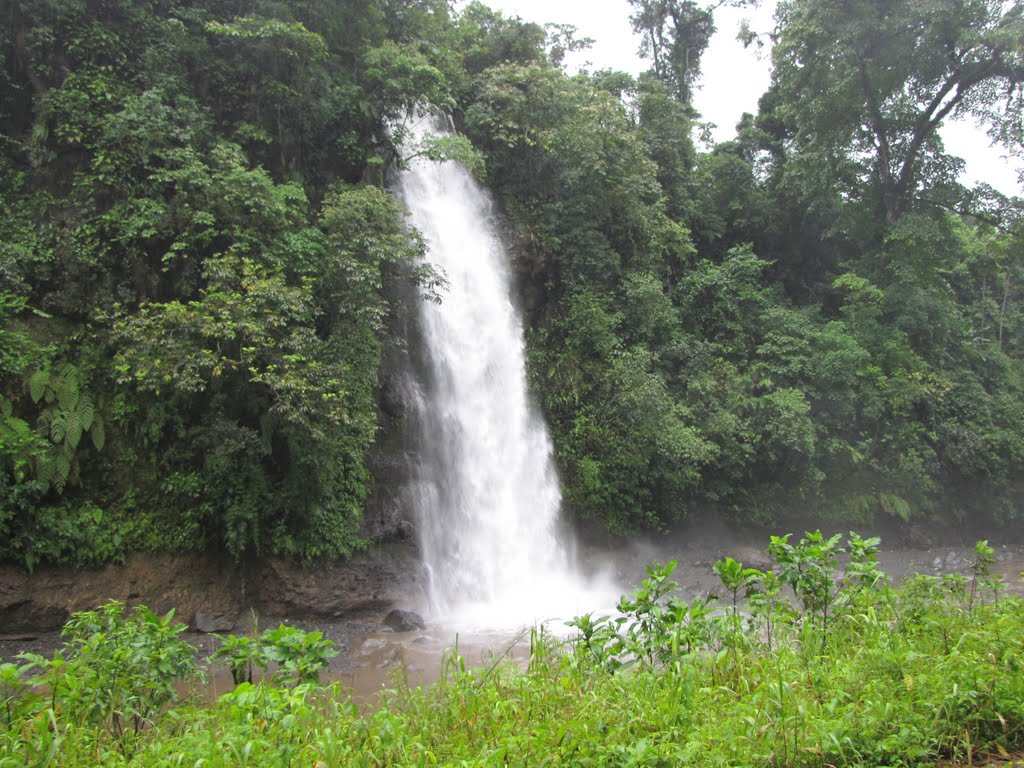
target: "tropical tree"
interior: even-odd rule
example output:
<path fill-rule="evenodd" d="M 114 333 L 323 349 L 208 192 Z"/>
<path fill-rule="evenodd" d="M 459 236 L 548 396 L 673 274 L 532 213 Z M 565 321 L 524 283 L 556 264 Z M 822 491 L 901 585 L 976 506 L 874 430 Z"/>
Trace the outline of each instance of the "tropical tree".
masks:
<path fill-rule="evenodd" d="M 705 8 L 693 0 L 630 0 L 630 4 L 636 9 L 630 18 L 634 31 L 641 36 L 640 56 L 651 59 L 653 70 L 657 77 L 669 86 L 678 101 L 687 105 L 691 103 L 693 86 L 700 74 L 700 60 L 715 31 L 713 8 Z"/>
<path fill-rule="evenodd" d="M 762 105 L 768 107 L 788 151 L 801 156 L 793 177 L 817 168 L 833 179 L 836 190 L 862 197 L 888 224 L 897 221 L 924 194 L 954 187 L 961 165 L 944 152 L 939 130 L 946 119 L 963 118 L 984 121 L 998 139 L 1019 150 L 1021 122 L 1024 110 L 1024 4 L 985 0 L 851 0 L 839 3 L 822 0 L 783 0 L 778 7 L 778 43 L 773 51 L 774 68 L 771 92 Z"/>

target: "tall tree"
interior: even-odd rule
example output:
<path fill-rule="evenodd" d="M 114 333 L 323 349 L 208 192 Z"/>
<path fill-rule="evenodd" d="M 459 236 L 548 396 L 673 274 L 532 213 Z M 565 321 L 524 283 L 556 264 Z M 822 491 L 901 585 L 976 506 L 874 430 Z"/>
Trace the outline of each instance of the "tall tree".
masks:
<path fill-rule="evenodd" d="M 995 135 L 1021 149 L 1021 121 L 1024 110 L 1024 3 L 988 0 L 784 0 L 778 5 L 779 41 L 775 49 L 771 100 L 775 105 L 774 115 L 790 127 L 789 141 L 815 166 L 862 190 L 850 190 L 863 197 L 889 225 L 905 214 L 920 189 L 954 181 L 959 166 L 944 155 L 938 130 L 947 118 L 970 117 L 985 122 Z"/>
<path fill-rule="evenodd" d="M 630 0 L 630 4 L 636 9 L 630 18 L 634 31 L 642 37 L 640 56 L 651 59 L 654 73 L 670 87 L 678 101 L 685 104 L 691 104 L 693 84 L 700 75 L 700 59 L 706 49 L 715 30 L 713 8 L 705 8 L 693 0 Z"/>

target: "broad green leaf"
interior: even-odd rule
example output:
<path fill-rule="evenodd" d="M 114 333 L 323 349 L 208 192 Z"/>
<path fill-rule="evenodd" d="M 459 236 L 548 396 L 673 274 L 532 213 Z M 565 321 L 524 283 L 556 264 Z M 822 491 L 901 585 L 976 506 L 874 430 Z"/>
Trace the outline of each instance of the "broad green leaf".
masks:
<path fill-rule="evenodd" d="M 29 391 L 33 402 L 38 403 L 42 398 L 50 378 L 48 370 L 42 369 L 38 369 L 32 376 L 29 381 Z"/>

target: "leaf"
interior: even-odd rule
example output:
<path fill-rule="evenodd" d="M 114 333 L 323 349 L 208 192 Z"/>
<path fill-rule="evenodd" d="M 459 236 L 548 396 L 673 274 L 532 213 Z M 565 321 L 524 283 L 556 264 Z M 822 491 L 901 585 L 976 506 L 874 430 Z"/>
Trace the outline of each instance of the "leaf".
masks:
<path fill-rule="evenodd" d="M 38 369 L 32 376 L 29 381 L 29 390 L 31 398 L 34 403 L 38 403 L 42 398 L 50 378 L 48 370 L 43 369 Z"/>
<path fill-rule="evenodd" d="M 59 403 L 62 409 L 70 411 L 76 409 L 78 405 L 80 397 L 79 383 L 77 378 L 77 374 L 72 374 L 63 380 L 63 386 L 59 395 Z"/>
<path fill-rule="evenodd" d="M 82 422 L 78 413 L 73 411 L 68 414 L 66 418 L 66 432 L 65 439 L 68 447 L 72 452 L 76 449 L 80 441 L 83 430 Z"/>
<path fill-rule="evenodd" d="M 70 473 L 71 465 L 69 458 L 61 452 L 55 458 L 53 464 L 54 471 L 53 484 L 55 488 L 58 492 L 62 492 L 65 486 Z"/>
<path fill-rule="evenodd" d="M 37 457 L 36 468 L 36 473 L 39 480 L 49 486 L 53 478 L 54 470 L 54 464 L 51 456 L 47 455 Z"/>
<path fill-rule="evenodd" d="M 879 502 L 885 512 L 892 516 L 898 517 L 905 522 L 910 520 L 911 514 L 911 508 L 909 503 L 901 497 L 893 494 L 879 493 Z"/>
<path fill-rule="evenodd" d="M 63 442 L 67 431 L 67 424 L 63 414 L 58 414 L 53 417 L 50 426 L 50 438 L 52 442 L 57 443 Z"/>
<path fill-rule="evenodd" d="M 83 395 L 80 399 L 77 411 L 81 422 L 83 430 L 90 430 L 95 417 L 95 407 L 89 397 Z"/>
<path fill-rule="evenodd" d="M 104 423 L 101 417 L 97 415 L 94 420 L 90 432 L 92 442 L 97 451 L 102 451 L 105 444 L 105 430 Z"/>

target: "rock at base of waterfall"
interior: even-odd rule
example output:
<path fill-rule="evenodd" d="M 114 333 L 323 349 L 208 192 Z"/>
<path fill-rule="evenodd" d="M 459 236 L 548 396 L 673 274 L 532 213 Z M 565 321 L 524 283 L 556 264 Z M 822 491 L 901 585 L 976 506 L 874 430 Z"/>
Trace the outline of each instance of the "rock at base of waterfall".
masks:
<path fill-rule="evenodd" d="M 387 614 L 384 620 L 384 624 L 389 627 L 395 632 L 407 632 L 419 629 L 425 629 L 425 623 L 422 617 L 418 614 L 414 612 L 400 609 L 394 609 Z"/>
<path fill-rule="evenodd" d="M 233 630 L 237 622 L 235 617 L 219 613 L 208 613 L 201 611 L 197 611 L 192 624 L 193 628 L 197 631 L 206 634 L 217 632 L 229 632 Z"/>

